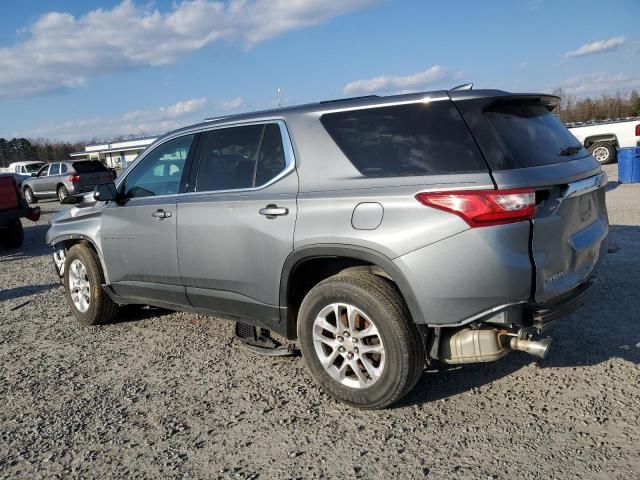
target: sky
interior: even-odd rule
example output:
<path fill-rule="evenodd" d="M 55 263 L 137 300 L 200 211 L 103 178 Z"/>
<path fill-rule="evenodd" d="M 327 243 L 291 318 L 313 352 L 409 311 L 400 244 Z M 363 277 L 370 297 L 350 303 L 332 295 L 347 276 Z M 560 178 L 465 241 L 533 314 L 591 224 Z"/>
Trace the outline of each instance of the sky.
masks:
<path fill-rule="evenodd" d="M 406 0 L 46 0 L 1 0 L 0 5 L 0 137 L 21 136 L 65 141 L 104 139 L 125 135 L 156 135 L 212 116 L 352 96 L 446 89 L 472 81 L 475 88 L 549 92 L 559 87 L 568 95 L 589 96 L 640 89 L 640 0 L 492 0 L 474 1 Z"/>

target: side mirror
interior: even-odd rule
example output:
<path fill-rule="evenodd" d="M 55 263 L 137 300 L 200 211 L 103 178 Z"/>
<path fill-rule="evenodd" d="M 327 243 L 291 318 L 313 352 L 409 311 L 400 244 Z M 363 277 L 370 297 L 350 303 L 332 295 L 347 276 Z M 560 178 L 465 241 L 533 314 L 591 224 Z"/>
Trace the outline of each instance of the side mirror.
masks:
<path fill-rule="evenodd" d="M 39 175 L 36 173 L 31 173 L 31 177 L 36 177 Z"/>
<path fill-rule="evenodd" d="M 118 199 L 118 195 L 115 184 L 112 182 L 95 186 L 93 198 L 97 201 L 114 201 Z"/>

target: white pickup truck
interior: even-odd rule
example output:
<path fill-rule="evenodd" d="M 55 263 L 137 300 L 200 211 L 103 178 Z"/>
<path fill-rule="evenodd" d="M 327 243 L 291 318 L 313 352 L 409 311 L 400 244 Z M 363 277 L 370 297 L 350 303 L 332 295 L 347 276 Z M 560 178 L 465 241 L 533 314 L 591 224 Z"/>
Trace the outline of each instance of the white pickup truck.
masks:
<path fill-rule="evenodd" d="M 37 172 L 46 163 L 39 161 L 21 161 L 12 163 L 6 168 L 0 168 L 0 173 L 9 173 L 13 175 L 17 182 L 19 187 L 24 179 L 30 178 L 32 174 Z"/>
<path fill-rule="evenodd" d="M 617 157 L 617 148 L 636 147 L 640 147 L 640 117 L 633 120 L 614 121 L 588 124 L 577 126 L 569 126 L 569 130 L 580 142 L 583 146 L 589 150 L 596 159 L 602 164 L 606 164 L 614 162 Z"/>

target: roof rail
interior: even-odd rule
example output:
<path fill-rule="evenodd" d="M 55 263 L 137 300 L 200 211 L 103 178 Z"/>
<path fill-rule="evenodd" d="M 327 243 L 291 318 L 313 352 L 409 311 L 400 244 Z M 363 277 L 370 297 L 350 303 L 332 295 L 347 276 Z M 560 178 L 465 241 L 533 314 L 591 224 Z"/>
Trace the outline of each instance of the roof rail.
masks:
<path fill-rule="evenodd" d="M 318 103 L 323 104 L 328 104 L 357 100 L 375 98 L 379 98 L 379 96 L 377 95 L 366 95 L 364 96 L 360 96 L 344 98 L 327 100 L 321 101 Z"/>
<path fill-rule="evenodd" d="M 472 90 L 473 86 L 473 83 L 465 83 L 467 84 L 462 84 L 454 87 L 449 90 L 450 91 L 457 91 Z"/>

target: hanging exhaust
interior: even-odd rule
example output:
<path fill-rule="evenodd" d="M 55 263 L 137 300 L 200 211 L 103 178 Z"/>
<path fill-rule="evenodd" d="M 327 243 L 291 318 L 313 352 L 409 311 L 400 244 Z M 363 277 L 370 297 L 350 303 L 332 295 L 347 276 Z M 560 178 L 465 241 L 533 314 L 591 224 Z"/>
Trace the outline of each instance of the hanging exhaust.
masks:
<path fill-rule="evenodd" d="M 493 328 L 476 329 L 466 328 L 449 333 L 444 335 L 440 345 L 440 360 L 448 364 L 482 363 L 495 361 L 501 358 L 511 351 L 522 351 L 543 359 L 548 350 L 551 340 L 549 338 L 537 341 L 515 337 L 505 330 L 500 330 Z"/>

